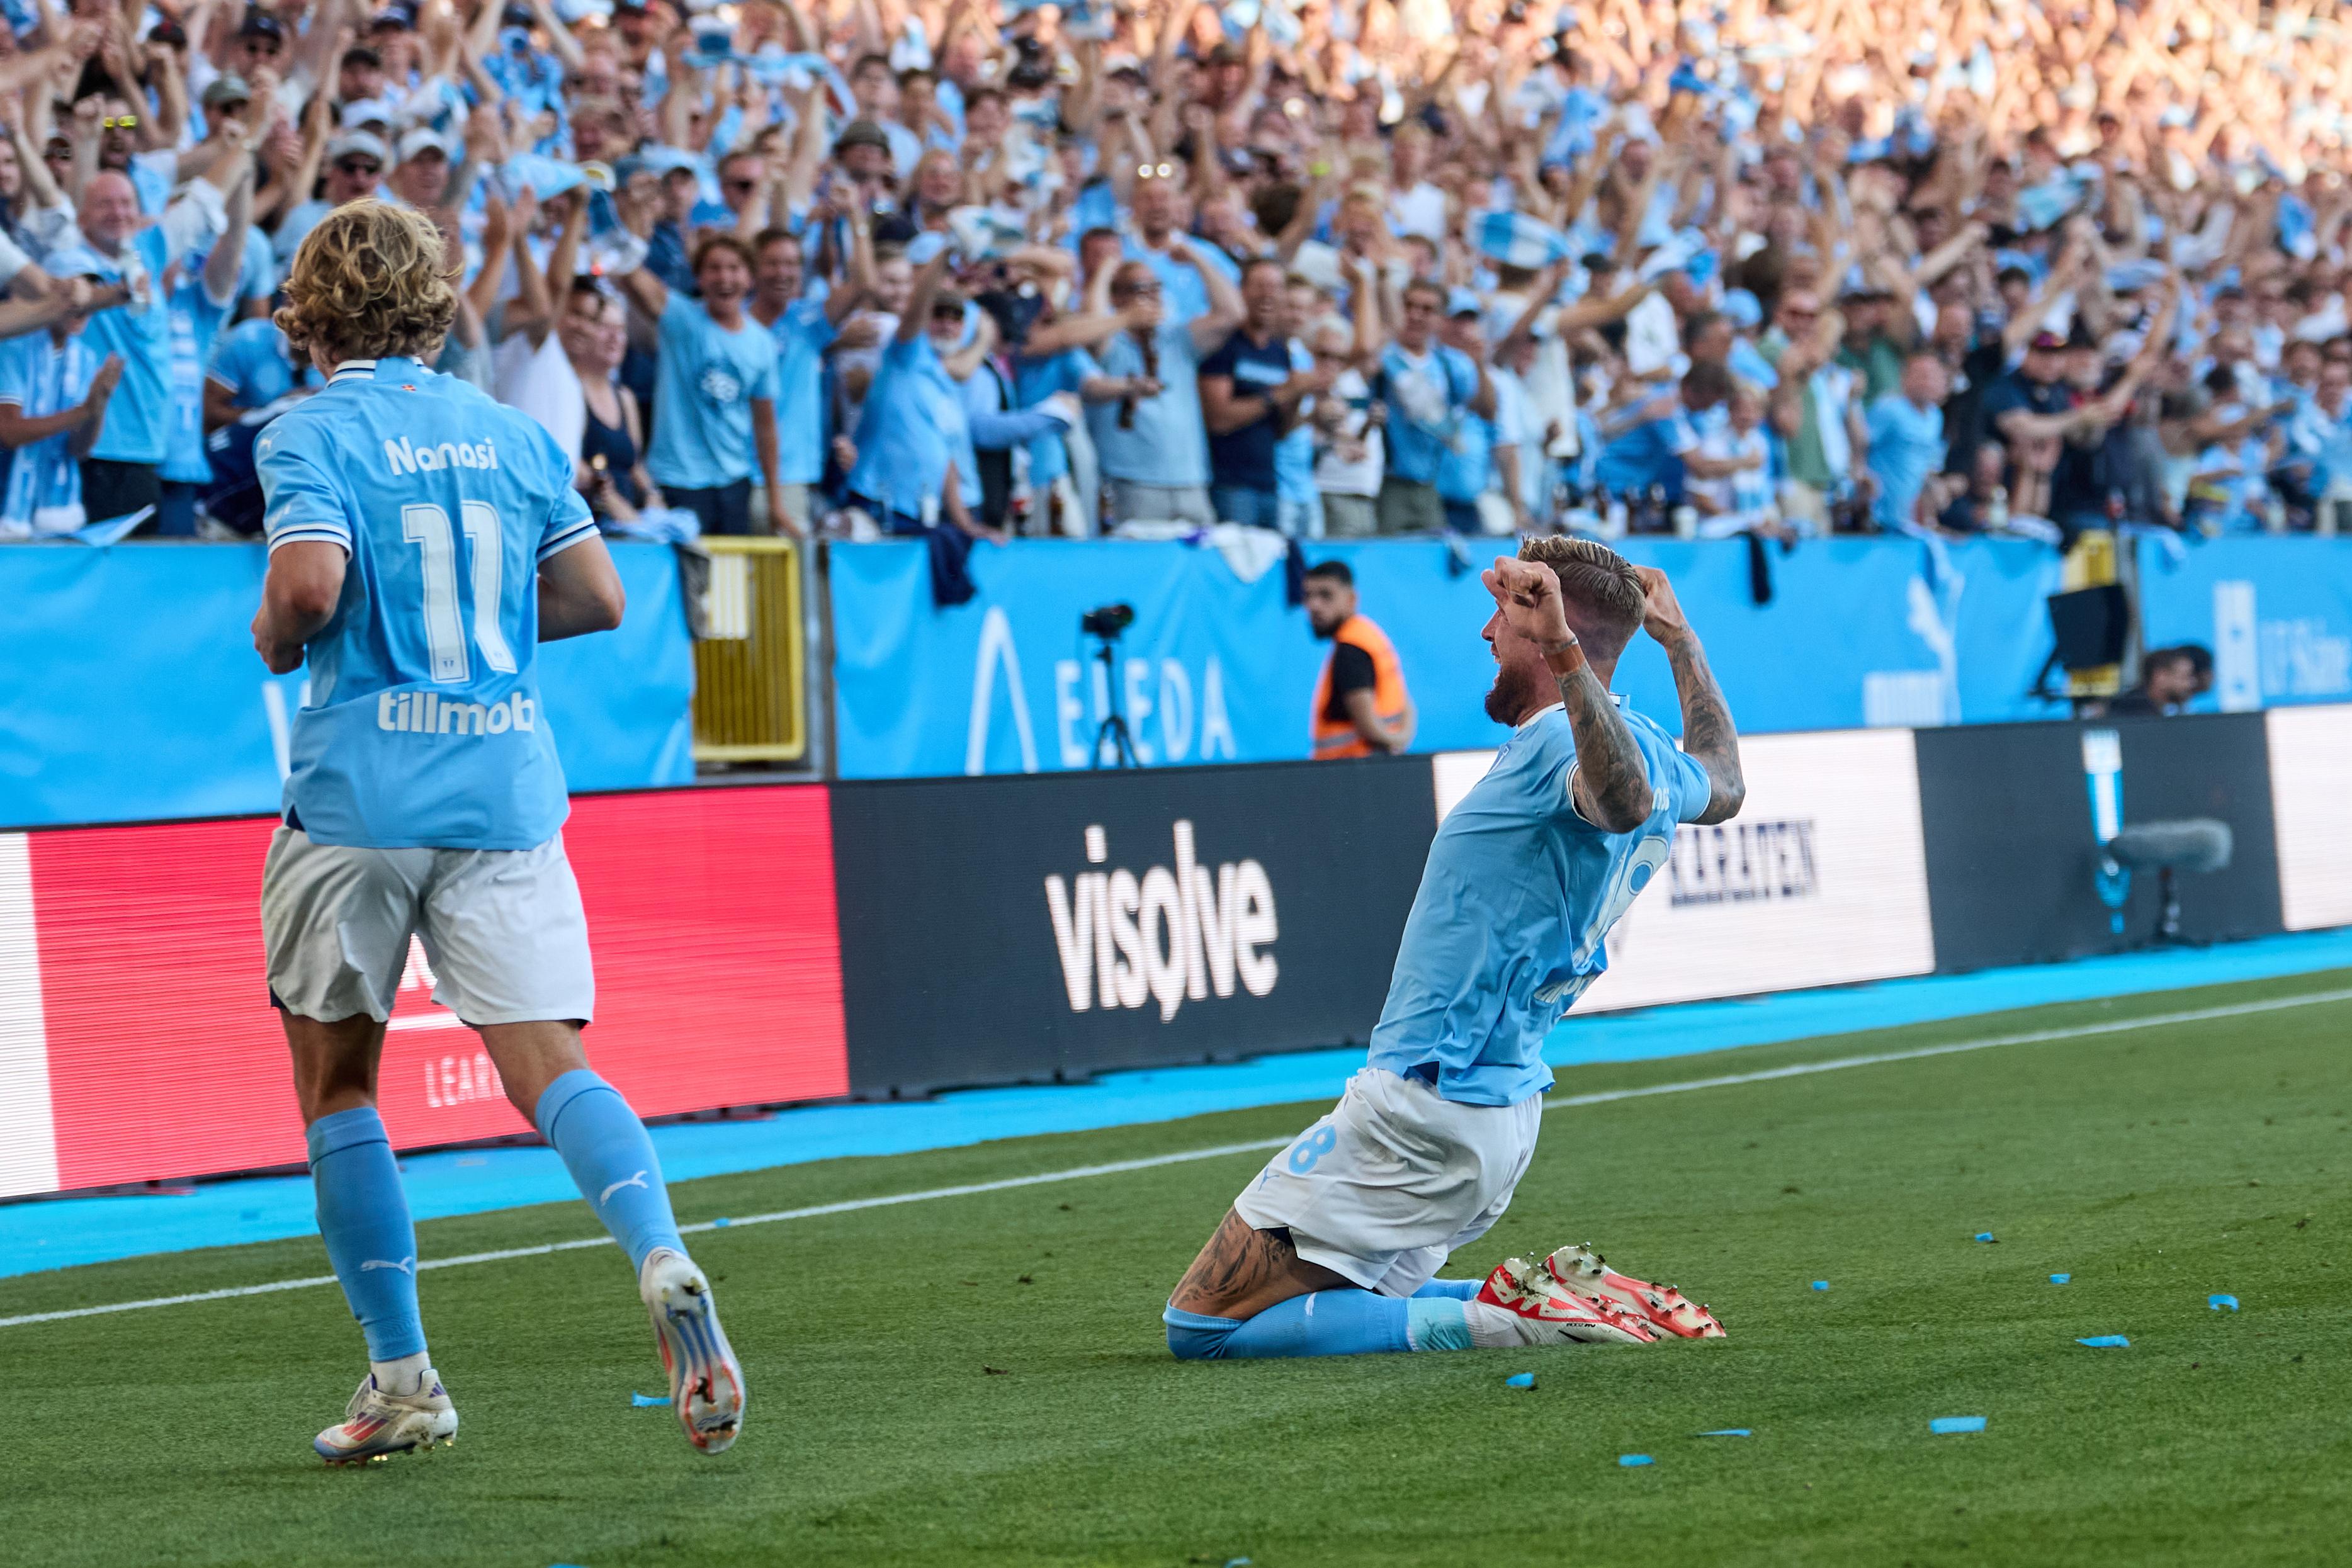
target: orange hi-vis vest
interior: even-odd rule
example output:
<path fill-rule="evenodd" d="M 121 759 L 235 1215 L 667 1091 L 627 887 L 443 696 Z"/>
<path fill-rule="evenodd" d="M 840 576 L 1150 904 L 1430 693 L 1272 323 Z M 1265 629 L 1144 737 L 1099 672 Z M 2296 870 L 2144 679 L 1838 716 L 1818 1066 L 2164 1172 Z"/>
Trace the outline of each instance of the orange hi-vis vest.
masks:
<path fill-rule="evenodd" d="M 1409 700 L 1401 665 L 1392 646 L 1383 632 L 1368 618 L 1359 613 L 1349 616 L 1335 632 L 1333 642 L 1360 648 L 1371 657 L 1376 674 L 1373 693 L 1375 711 L 1384 723 L 1396 724 L 1403 719 Z M 1318 759 L 1375 756 L 1375 749 L 1359 734 L 1350 719 L 1327 717 L 1331 697 L 1331 658 L 1328 654 L 1315 690 L 1311 719 L 1314 757 Z"/>

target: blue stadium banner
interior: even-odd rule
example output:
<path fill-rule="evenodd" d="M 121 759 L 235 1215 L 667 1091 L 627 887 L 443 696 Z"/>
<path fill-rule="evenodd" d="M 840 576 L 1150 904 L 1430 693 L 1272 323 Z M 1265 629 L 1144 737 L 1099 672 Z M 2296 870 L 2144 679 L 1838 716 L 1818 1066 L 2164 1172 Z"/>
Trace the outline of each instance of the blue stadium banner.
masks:
<path fill-rule="evenodd" d="M 1328 646 L 1312 638 L 1303 611 L 1286 605 L 1280 560 L 1246 580 L 1217 549 L 1174 543 L 1033 541 L 972 552 L 976 598 L 952 609 L 933 605 L 925 549 L 911 542 L 835 547 L 830 555 L 839 776 L 851 779 L 1084 769 L 1114 695 L 1146 764 L 1299 759 L 1309 753 L 1308 706 Z M 1759 732 L 2029 719 L 2059 711 L 2025 695 L 2051 645 L 2043 599 L 2058 586 L 2056 555 L 2027 541 L 1983 541 L 1931 548 L 1912 539 L 1833 539 L 1766 550 L 1759 564 L 1744 541 L 1633 540 L 1631 559 L 1666 570 L 1704 638 L 1739 724 Z M 1379 541 L 1312 546 L 1307 559 L 1343 559 L 1356 574 L 1361 608 L 1393 641 L 1419 712 L 1415 751 L 1486 748 L 1501 737 L 1481 707 L 1494 668 L 1479 632 L 1493 607 L 1476 575 L 1498 546 L 1473 539 L 1460 557 L 1438 541 Z M 1662 653 L 1641 639 L 1625 659 L 1615 684 L 1641 709 L 1679 728 L 1671 675 Z M 1107 670 L 1078 625 L 1086 611 L 1118 601 L 1137 611 Z M 1757 602 L 1759 567 L 1769 601 Z"/>
<path fill-rule="evenodd" d="M 2140 601 L 2147 647 L 2193 642 L 2207 645 L 2215 654 L 2215 689 L 2208 703 L 2228 712 L 2300 703 L 2342 702 L 2352 696 L 2352 538 L 2248 537 L 2190 542 L 2184 548 L 2160 538 L 2143 539 L 2139 549 Z"/>
<path fill-rule="evenodd" d="M 303 697 L 304 674 L 273 678 L 260 665 L 248 634 L 266 565 L 261 546 L 131 544 L 98 549 L 75 543 L 0 546 L 0 828 L 275 812 L 289 722 Z M 691 782 L 692 655 L 672 553 L 663 547 L 621 546 L 614 550 L 630 602 L 620 630 L 542 648 L 541 692 L 571 786 L 576 789 L 614 789 Z"/>

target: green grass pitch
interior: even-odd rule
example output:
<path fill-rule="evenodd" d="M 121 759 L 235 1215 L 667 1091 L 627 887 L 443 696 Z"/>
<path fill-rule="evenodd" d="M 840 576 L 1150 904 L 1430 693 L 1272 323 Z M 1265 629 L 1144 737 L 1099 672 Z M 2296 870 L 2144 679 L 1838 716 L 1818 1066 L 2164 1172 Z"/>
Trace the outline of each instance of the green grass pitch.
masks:
<path fill-rule="evenodd" d="M 1168 1290 L 1262 1155 L 1242 1155 L 698 1236 L 753 1390 L 745 1437 L 718 1460 L 691 1453 L 665 1410 L 631 1407 L 660 1377 L 624 1263 L 602 1248 L 426 1273 L 425 1322 L 465 1424 L 456 1448 L 346 1472 L 321 1468 L 307 1448 L 362 1371 L 360 1338 L 334 1291 L 313 1289 L 0 1331 L 0 1563 L 35 1564 L 1478 1564 L 1499 1563 L 2214 1564 L 2345 1562 L 2352 1484 L 2352 1260 L 2350 1003 L 2338 1001 L 1554 1110 L 1514 1209 L 1449 1275 L 1578 1239 L 1714 1304 L 1727 1341 L 1272 1363 L 1177 1364 L 1156 1317 Z M 675 1189 L 687 1221 L 1019 1176 L 1289 1134 L 1321 1108 L 1295 1105 L 1142 1127 L 709 1179 Z M 1561 1095 L 2322 992 L 2352 981 L 2345 973 L 2060 1008 L 1561 1075 Z M 323 1273 L 316 1239 L 158 1258 L 0 1281 L 0 1316 Z M 576 1204 L 427 1224 L 422 1249 L 444 1256 L 592 1234 Z M 1986 1416 L 1981 1435 L 1930 1436 L 1931 1416 Z M 2127 1334 L 2130 1349 L 2083 1348 L 2097 1334 Z"/>

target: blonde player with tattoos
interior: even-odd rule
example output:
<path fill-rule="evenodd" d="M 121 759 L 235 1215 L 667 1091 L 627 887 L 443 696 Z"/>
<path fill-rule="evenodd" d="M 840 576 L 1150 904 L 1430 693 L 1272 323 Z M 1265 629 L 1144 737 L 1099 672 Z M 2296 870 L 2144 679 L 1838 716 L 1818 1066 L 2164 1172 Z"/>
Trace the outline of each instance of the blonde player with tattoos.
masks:
<path fill-rule="evenodd" d="M 1605 935 L 1666 859 L 1677 824 L 1724 822 L 1739 810 L 1744 792 L 1735 727 L 1699 644 L 1665 578 L 1591 541 L 1539 538 L 1483 574 L 1496 606 L 1483 632 L 1499 668 L 1486 710 L 1513 730 L 1487 774 L 1448 815 L 1433 841 L 1368 1060 L 1335 1108 L 1274 1158 L 1235 1202 L 1174 1292 L 1164 1315 L 1171 1349 L 1182 1359 L 1287 1356 L 1721 1336 L 1716 1319 L 1675 1291 L 1614 1272 L 1583 1247 L 1562 1247 L 1536 1264 L 1511 1259 L 1482 1281 L 1433 1278 L 1451 1252 L 1485 1234 L 1501 1216 L 1533 1155 L 1549 1073 L 1540 1047 L 1557 1019 L 1606 967 Z M 1667 651 L 1682 706 L 1684 747 L 1607 690 L 1616 662 L 1638 629 Z"/>

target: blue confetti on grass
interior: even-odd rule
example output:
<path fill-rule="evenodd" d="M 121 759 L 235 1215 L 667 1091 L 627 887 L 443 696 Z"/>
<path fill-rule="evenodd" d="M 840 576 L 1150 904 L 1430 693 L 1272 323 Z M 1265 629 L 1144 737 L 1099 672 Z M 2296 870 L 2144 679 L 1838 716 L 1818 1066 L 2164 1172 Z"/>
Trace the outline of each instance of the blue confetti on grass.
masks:
<path fill-rule="evenodd" d="M 712 1222 L 714 1228 L 726 1228 L 731 1225 L 731 1219 L 726 1217 L 718 1217 Z"/>
<path fill-rule="evenodd" d="M 2240 1311 L 2240 1302 L 2233 1294 L 2224 1293 L 2214 1293 L 2208 1296 L 2209 1310 L 2218 1311 L 2225 1309 L 2233 1312 Z"/>
<path fill-rule="evenodd" d="M 1751 1429 L 1744 1428 L 1726 1428 L 1705 1431 L 1696 1435 L 1702 1437 L 1745 1437 L 1752 1435 Z"/>
<path fill-rule="evenodd" d="M 1645 1454 L 1628 1454 L 1620 1456 L 1618 1463 L 1621 1468 L 1635 1468 L 1650 1466 L 1654 1463 L 1653 1457 Z"/>
<path fill-rule="evenodd" d="M 1988 1231 L 1976 1234 L 1974 1239 L 1980 1243 L 1994 1243 L 1997 1239 L 1993 1232 Z"/>
<path fill-rule="evenodd" d="M 1818 1280 L 1811 1282 L 1811 1289 L 1814 1291 L 1821 1292 L 1827 1291 L 1830 1288 L 1829 1281 Z"/>
<path fill-rule="evenodd" d="M 1507 1386 L 1518 1389 L 1533 1389 L 1536 1385 L 1535 1375 L 1531 1372 L 1524 1372 L 1509 1375 L 1506 1380 Z"/>
<path fill-rule="evenodd" d="M 2077 1343 L 2087 1347 L 2099 1348 L 2128 1348 L 2130 1342 L 2126 1336 L 2111 1334 L 2078 1338 Z"/>
<path fill-rule="evenodd" d="M 2071 1281 L 2071 1273 L 2053 1273 L 2049 1276 L 2050 1283 L 2063 1285 Z"/>
<path fill-rule="evenodd" d="M 1981 1432 L 1986 1428 L 1987 1417 L 1979 1416 L 1932 1417 L 1930 1423 L 1931 1431 L 1937 1434 L 1954 1434 Z"/>
<path fill-rule="evenodd" d="M 671 1397 L 666 1396 L 649 1396 L 632 1391 L 632 1402 L 634 1407 L 669 1406 L 672 1403 Z"/>

